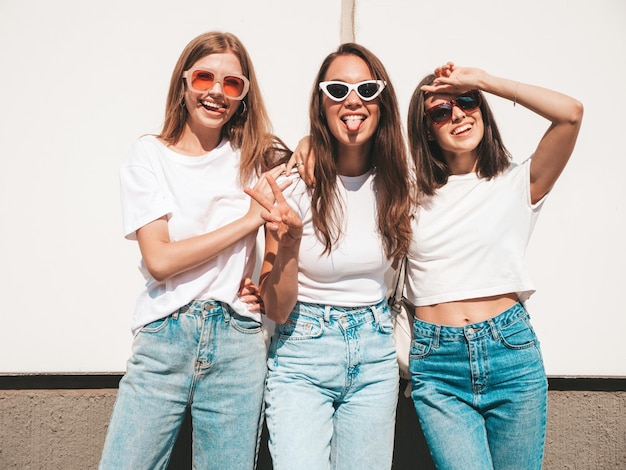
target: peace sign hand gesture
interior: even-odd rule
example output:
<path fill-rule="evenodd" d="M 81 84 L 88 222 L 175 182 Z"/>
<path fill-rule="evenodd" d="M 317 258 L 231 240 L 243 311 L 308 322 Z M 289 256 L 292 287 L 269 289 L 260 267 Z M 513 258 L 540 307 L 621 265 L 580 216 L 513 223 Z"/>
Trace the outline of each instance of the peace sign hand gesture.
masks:
<path fill-rule="evenodd" d="M 286 201 L 280 188 L 271 174 L 263 174 L 272 190 L 275 202 L 270 200 L 263 194 L 255 189 L 249 188 L 244 189 L 245 193 L 259 203 L 266 210 L 261 213 L 261 217 L 265 220 L 265 225 L 266 229 L 281 246 L 290 246 L 300 241 L 303 231 L 302 222 L 298 215 L 293 210 Z"/>

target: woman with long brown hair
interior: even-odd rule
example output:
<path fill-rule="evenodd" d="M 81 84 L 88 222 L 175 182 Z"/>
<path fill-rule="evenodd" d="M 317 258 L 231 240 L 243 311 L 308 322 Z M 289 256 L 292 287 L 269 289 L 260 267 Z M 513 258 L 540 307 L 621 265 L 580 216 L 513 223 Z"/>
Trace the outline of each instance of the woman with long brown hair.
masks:
<path fill-rule="evenodd" d="M 546 425 L 547 383 L 540 347 L 524 303 L 535 290 L 524 262 L 526 247 L 545 201 L 571 156 L 582 121 L 583 107 L 577 100 L 559 92 L 489 74 L 481 69 L 460 67 L 448 62 L 423 79 L 411 98 L 408 117 L 409 146 L 416 168 L 419 202 L 413 222 L 413 238 L 407 258 L 407 298 L 416 308 L 410 359 L 414 404 L 434 461 L 438 469 L 541 469 Z M 550 122 L 531 157 L 519 163 L 511 162 L 486 99 L 488 93 L 529 109 Z"/>
<path fill-rule="evenodd" d="M 278 323 L 269 352 L 266 398 L 266 416 L 270 436 L 269 445 L 275 469 L 383 469 L 391 467 L 398 388 L 398 371 L 384 276 L 394 260 L 405 255 L 410 239 L 410 197 L 407 160 L 396 96 L 388 74 L 379 59 L 363 46 L 347 42 L 325 59 L 315 80 L 310 103 L 310 145 L 318 158 L 315 163 L 316 184 L 309 189 L 297 175 L 283 196 L 274 182 L 274 198 L 266 200 L 250 190 L 266 207 L 266 252 L 261 272 L 260 287 L 267 316 Z"/>

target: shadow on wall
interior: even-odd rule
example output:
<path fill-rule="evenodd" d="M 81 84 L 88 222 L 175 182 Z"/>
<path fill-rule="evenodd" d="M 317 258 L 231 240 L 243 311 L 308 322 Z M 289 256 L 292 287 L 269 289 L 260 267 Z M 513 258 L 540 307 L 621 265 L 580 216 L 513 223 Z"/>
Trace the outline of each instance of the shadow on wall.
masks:
<path fill-rule="evenodd" d="M 396 433 L 394 449 L 394 458 L 392 470 L 403 470 L 411 468 L 419 468 L 423 470 L 434 470 L 435 468 L 431 458 L 411 399 L 401 394 L 398 402 L 396 422 Z M 184 470 L 192 468 L 191 457 L 191 417 L 187 414 L 172 454 L 168 470 Z M 264 426 L 259 454 L 257 470 L 272 470 L 272 463 L 267 444 L 268 436 L 267 428 Z M 400 390 L 404 390 L 407 382 L 401 381 Z M 377 439 L 374 434 L 371 439 Z"/>

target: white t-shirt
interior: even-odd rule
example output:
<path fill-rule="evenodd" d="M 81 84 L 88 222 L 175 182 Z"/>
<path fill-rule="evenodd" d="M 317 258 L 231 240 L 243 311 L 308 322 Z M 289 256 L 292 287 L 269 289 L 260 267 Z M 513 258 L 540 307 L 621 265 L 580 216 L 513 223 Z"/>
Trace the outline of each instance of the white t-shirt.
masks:
<path fill-rule="evenodd" d="M 415 306 L 424 306 L 447 302 L 515 292 L 523 303 L 535 291 L 525 264 L 526 248 L 545 198 L 533 205 L 530 201 L 530 159 L 519 165 L 513 164 L 503 173 L 490 180 L 478 178 L 475 173 L 450 176 L 447 183 L 436 191 L 435 195 L 424 199 L 417 211 L 413 223 L 413 238 L 409 251 L 407 263 L 406 297 Z"/>
<path fill-rule="evenodd" d="M 135 142 L 120 171 L 121 193 L 125 238 L 132 240 L 136 239 L 136 230 L 162 216 L 167 216 L 170 241 L 178 241 L 213 231 L 245 215 L 249 207 L 250 199 L 244 192 L 238 180 L 240 153 L 232 148 L 228 140 L 224 140 L 212 151 L 202 156 L 192 157 L 179 154 L 165 146 L 154 136 L 144 136 Z M 199 266 L 159 282 L 150 275 L 142 260 L 139 267 L 146 281 L 146 286 L 138 299 L 132 324 L 133 335 L 146 324 L 164 317 L 193 300 L 215 300 L 227 303 L 238 313 L 261 321 L 260 314 L 249 312 L 246 304 L 238 299 L 237 294 L 242 278 L 251 276 L 254 268 L 256 232 L 236 242 L 214 258 Z"/>
<path fill-rule="evenodd" d="M 375 304 L 385 297 L 386 291 L 384 276 L 391 263 L 386 257 L 376 219 L 376 197 L 373 173 L 369 172 L 357 177 L 339 176 L 337 187 L 343 207 L 343 226 L 341 238 L 334 244 L 330 254 L 323 254 L 324 245 L 316 235 L 312 219 L 311 202 L 312 193 L 300 178 L 296 177 L 284 193 L 288 202 L 300 217 L 303 223 L 303 232 L 299 255 L 298 300 L 303 302 L 350 307 L 357 307 Z"/>

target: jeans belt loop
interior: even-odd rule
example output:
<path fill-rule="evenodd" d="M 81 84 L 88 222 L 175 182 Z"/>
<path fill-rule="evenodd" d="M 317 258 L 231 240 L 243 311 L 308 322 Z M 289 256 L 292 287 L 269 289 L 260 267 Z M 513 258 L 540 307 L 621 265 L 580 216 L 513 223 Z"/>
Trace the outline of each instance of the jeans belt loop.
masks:
<path fill-rule="evenodd" d="M 499 333 L 496 327 L 495 322 L 491 319 L 489 319 L 488 322 L 490 326 L 491 331 L 493 338 L 495 341 L 499 341 Z"/>
<path fill-rule="evenodd" d="M 222 311 L 224 318 L 224 322 L 227 323 L 231 321 L 232 317 L 231 310 L 227 304 L 223 302 L 217 302 L 220 307 Z"/>
<path fill-rule="evenodd" d="M 434 331 L 433 334 L 434 338 L 433 339 L 433 347 L 436 348 L 439 346 L 440 338 L 441 325 L 435 325 Z"/>
<path fill-rule="evenodd" d="M 325 324 L 329 324 L 330 322 L 330 314 L 331 306 L 329 305 L 325 305 L 324 308 L 324 320 Z"/>
<path fill-rule="evenodd" d="M 371 312 L 372 311 L 374 318 L 375 325 L 378 325 L 380 321 L 380 313 L 379 306 L 375 305 L 371 305 L 370 308 Z"/>

